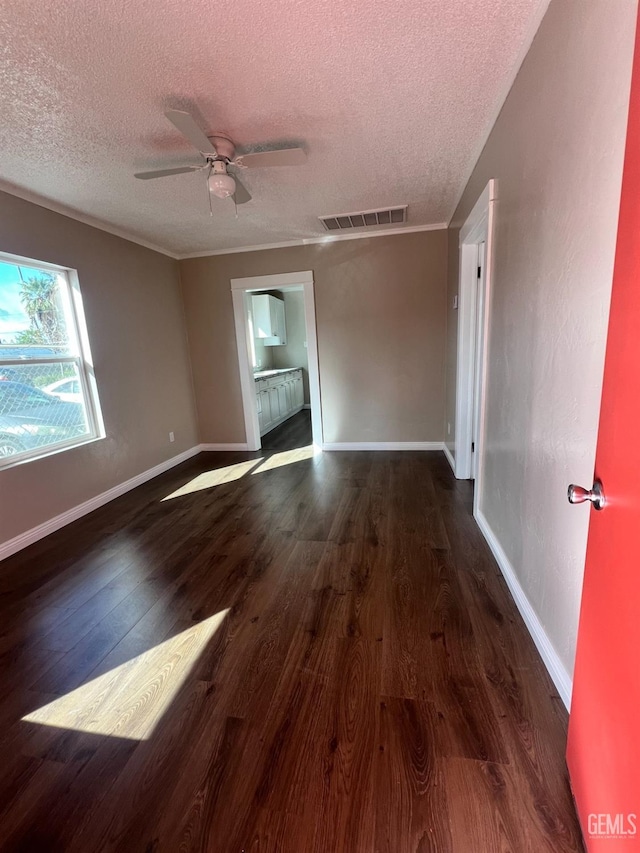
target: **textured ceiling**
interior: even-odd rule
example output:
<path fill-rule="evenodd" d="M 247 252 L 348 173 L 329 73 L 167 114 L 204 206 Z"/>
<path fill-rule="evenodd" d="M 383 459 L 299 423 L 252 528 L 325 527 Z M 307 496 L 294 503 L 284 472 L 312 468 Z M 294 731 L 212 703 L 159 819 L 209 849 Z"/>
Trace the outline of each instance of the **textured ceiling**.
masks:
<path fill-rule="evenodd" d="M 179 255 L 320 236 L 324 233 L 316 216 L 409 203 L 408 227 L 447 222 L 547 2 L 538 0 L 239 0 L 223 5 L 204 0 L 125 0 L 118 3 L 80 0 L 3 0 L 0 11 L 0 180 L 89 216 Z M 239 208 L 236 220 L 232 202 L 214 200 L 214 217 L 210 218 L 203 172 L 144 182 L 133 179 L 133 172 L 197 162 L 198 156 L 162 115 L 165 108 L 191 109 L 206 131 L 226 130 L 242 149 L 259 144 L 304 143 L 309 157 L 307 166 L 243 172 L 243 180 L 255 200 Z"/>

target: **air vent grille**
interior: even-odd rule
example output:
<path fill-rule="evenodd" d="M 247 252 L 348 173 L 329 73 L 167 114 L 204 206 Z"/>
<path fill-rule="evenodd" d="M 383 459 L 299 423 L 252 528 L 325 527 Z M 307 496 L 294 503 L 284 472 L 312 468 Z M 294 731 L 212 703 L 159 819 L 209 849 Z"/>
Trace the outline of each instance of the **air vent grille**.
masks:
<path fill-rule="evenodd" d="M 395 224 L 404 224 L 407 220 L 407 205 L 390 208 L 319 217 L 326 231 L 336 231 L 356 228 Z"/>

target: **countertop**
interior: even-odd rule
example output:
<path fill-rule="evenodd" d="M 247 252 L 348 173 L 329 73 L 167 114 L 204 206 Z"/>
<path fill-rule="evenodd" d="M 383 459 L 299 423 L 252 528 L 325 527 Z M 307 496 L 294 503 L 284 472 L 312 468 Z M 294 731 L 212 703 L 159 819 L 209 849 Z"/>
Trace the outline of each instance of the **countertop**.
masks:
<path fill-rule="evenodd" d="M 299 367 L 291 367 L 293 368 L 272 369 L 254 372 L 254 380 L 257 380 L 291 372 L 296 371 L 302 369 Z"/>

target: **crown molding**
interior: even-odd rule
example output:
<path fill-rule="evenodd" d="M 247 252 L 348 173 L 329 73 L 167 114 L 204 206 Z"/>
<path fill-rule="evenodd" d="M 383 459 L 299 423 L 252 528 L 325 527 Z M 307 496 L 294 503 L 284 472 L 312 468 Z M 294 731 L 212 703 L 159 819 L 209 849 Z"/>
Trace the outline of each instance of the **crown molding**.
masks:
<path fill-rule="evenodd" d="M 34 204 L 89 226 L 134 243 L 143 247 L 177 260 L 179 256 L 167 249 L 136 236 L 103 221 L 82 213 L 75 209 L 59 203 L 26 189 L 18 187 L 0 180 L 0 191 Z"/>
<path fill-rule="evenodd" d="M 230 254 L 238 254 L 266 250 L 318 244 L 326 244 L 340 241 L 399 235 L 404 234 L 448 229 L 448 223 L 442 222 L 432 224 L 395 228 L 384 230 L 369 231 L 364 233 L 350 234 L 324 235 L 319 237 L 303 238 L 287 241 L 241 247 L 227 248 L 176 256 L 179 260 L 184 260 L 202 258 L 212 256 Z"/>
<path fill-rule="evenodd" d="M 332 243 L 340 241 L 371 238 L 448 229 L 449 224 L 445 222 L 413 226 L 403 226 L 395 228 L 384 228 L 352 234 L 328 234 L 316 237 L 302 238 L 286 241 L 212 250 L 196 253 L 178 254 L 117 227 L 67 206 L 37 194 L 31 191 L 0 180 L 0 191 L 34 204 L 84 224 L 177 260 L 183 260 L 230 254 L 238 254 L 273 249 Z"/>

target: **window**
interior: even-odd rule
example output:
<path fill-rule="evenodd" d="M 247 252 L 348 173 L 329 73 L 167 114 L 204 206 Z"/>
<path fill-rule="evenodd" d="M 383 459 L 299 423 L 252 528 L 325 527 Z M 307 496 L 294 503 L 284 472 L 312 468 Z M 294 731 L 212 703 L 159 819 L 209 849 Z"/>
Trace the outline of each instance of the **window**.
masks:
<path fill-rule="evenodd" d="M 78 283 L 74 271 L 0 254 L 0 468 L 16 462 L 38 457 L 95 439 L 103 433 Z"/>

